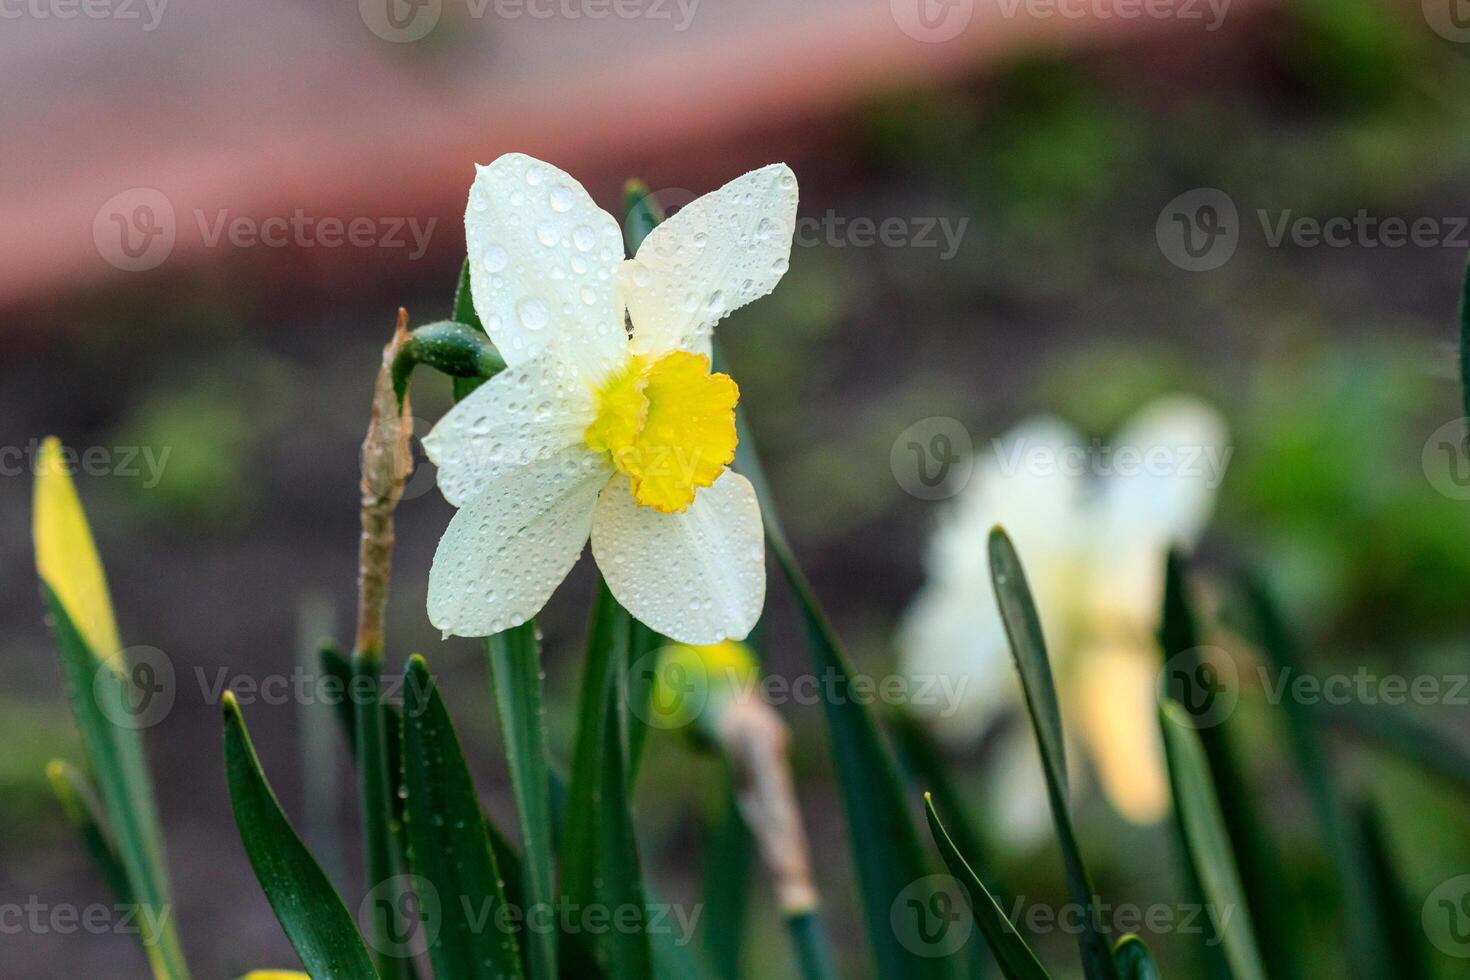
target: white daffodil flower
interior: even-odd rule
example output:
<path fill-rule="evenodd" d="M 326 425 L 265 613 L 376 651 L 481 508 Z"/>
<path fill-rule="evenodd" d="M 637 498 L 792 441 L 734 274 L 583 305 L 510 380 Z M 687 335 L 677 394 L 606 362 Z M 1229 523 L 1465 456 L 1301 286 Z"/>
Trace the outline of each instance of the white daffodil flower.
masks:
<path fill-rule="evenodd" d="M 765 592 L 763 524 L 752 485 L 727 468 L 734 458 L 737 385 L 710 366 L 712 329 L 726 314 L 772 291 L 788 268 L 798 194 L 795 175 L 780 163 L 753 171 L 686 206 L 651 232 L 632 260 L 624 260 L 621 228 L 573 178 L 547 163 L 513 153 L 477 170 L 465 216 L 471 285 L 475 311 L 508 367 L 448 412 L 424 441 L 445 497 L 459 509 L 439 545 L 430 575 L 428 606 L 430 620 L 447 635 L 485 636 L 535 617 L 591 539 L 593 554 L 611 592 L 633 616 L 674 641 L 707 645 L 747 636 L 762 610 Z"/>
<path fill-rule="evenodd" d="M 1002 524 L 1016 544 L 1037 604 L 1072 745 L 1068 764 L 1077 762 L 1077 741 L 1088 752 L 1106 796 L 1133 823 L 1153 823 L 1168 811 L 1168 791 L 1156 718 L 1156 681 L 1161 666 L 1155 635 L 1160 616 L 1165 558 L 1170 546 L 1193 546 L 1207 522 L 1230 455 L 1225 422 L 1213 408 L 1192 397 L 1174 396 L 1144 407 L 1100 454 L 1062 421 L 1047 417 L 1025 421 L 995 443 L 994 453 L 978 465 L 970 484 L 941 521 L 928 556 L 929 578 L 899 628 L 902 669 L 911 677 L 950 677 L 959 703 L 915 706 L 955 741 L 974 739 L 1006 711 L 1024 709 L 989 575 L 986 542 L 991 527 Z M 1050 825 L 1044 785 L 1029 726 L 1015 726 L 997 748 L 999 819 L 1014 839 L 1034 836 Z"/>

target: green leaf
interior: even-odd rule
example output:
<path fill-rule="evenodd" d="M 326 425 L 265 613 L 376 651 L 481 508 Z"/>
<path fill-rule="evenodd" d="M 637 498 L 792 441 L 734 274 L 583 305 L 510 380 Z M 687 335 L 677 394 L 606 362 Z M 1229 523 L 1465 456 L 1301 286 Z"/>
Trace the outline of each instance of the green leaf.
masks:
<path fill-rule="evenodd" d="M 376 895 L 380 889 L 392 892 L 399 889 L 405 866 L 401 817 L 403 804 L 395 789 L 399 770 L 391 769 L 390 746 L 399 740 L 398 730 L 389 730 L 385 708 L 381 700 L 380 678 L 381 656 L 378 651 L 362 650 L 355 652 L 352 662 L 356 756 L 358 775 L 359 810 L 362 822 L 366 882 L 370 892 Z M 379 973 L 387 980 L 405 980 L 414 976 L 411 959 L 400 954 L 399 943 L 395 942 L 392 903 L 374 900 L 369 910 L 371 940 Z"/>
<path fill-rule="evenodd" d="M 470 278 L 470 266 L 468 256 L 462 266 L 453 301 L 452 320 L 467 325 L 484 334 L 484 329 L 474 307 Z M 455 377 L 453 381 L 453 397 L 457 403 L 480 386 L 487 379 L 476 377 Z"/>
<path fill-rule="evenodd" d="M 642 980 L 653 975 L 653 958 L 645 925 L 646 905 L 631 815 L 627 781 L 626 684 L 629 652 L 634 633 L 632 617 L 618 604 L 599 576 L 579 701 L 578 724 L 562 842 L 561 889 L 574 908 L 600 908 L 612 916 L 626 916 L 626 926 L 595 935 L 592 948 L 599 965 L 617 980 Z"/>
<path fill-rule="evenodd" d="M 702 918 L 704 947 L 715 975 L 722 978 L 734 978 L 741 975 L 741 956 L 749 926 L 749 898 L 752 873 L 759 859 L 754 850 L 752 837 L 739 811 L 733 788 L 722 784 L 720 802 L 701 835 L 704 914 Z"/>
<path fill-rule="evenodd" d="M 965 804 L 928 726 L 910 712 L 896 711 L 890 714 L 890 727 L 898 741 L 901 765 L 909 772 L 910 783 L 921 788 L 926 787 L 957 848 L 973 865 L 984 866 L 990 863 L 987 849 L 978 831 L 979 823 Z M 987 945 L 978 943 L 967 944 L 969 952 L 969 975 L 972 980 L 995 973 L 996 964 Z"/>
<path fill-rule="evenodd" d="M 521 858 L 514 846 L 500 831 L 488 815 L 484 815 L 497 866 L 500 870 L 507 902 L 518 909 L 530 908 L 524 896 Z M 323 672 L 340 680 L 344 693 L 351 682 L 351 667 L 345 656 L 328 646 L 320 651 Z M 350 751 L 355 759 L 357 754 L 355 712 L 352 698 L 344 696 L 337 706 L 339 721 Z M 408 849 L 403 796 L 395 792 L 393 827 L 397 836 L 399 853 L 406 854 Z M 382 704 L 386 730 L 394 733 L 402 730 L 401 714 L 392 704 Z M 390 771 L 401 773 L 401 738 L 388 740 L 387 751 Z"/>
<path fill-rule="evenodd" d="M 543 705 L 540 648 L 535 621 L 486 638 L 486 648 L 500 728 L 516 805 L 524 856 L 522 887 L 530 908 L 548 907 L 554 898 L 554 878 L 550 784 Z M 555 930 L 536 930 L 526 936 L 531 975 L 539 980 L 555 980 L 558 974 Z"/>
<path fill-rule="evenodd" d="M 1189 562 L 1178 550 L 1171 550 L 1166 561 L 1165 592 L 1160 633 L 1162 651 L 1169 671 L 1170 694 L 1197 720 L 1195 727 L 1207 761 L 1252 918 L 1264 962 L 1270 965 L 1273 977 L 1283 980 L 1302 976 L 1290 894 L 1281 881 L 1281 863 L 1263 827 L 1248 780 L 1231 741 L 1233 726 L 1228 718 L 1216 718 L 1218 691 L 1203 689 L 1211 667 L 1202 657 L 1197 619 L 1189 592 Z"/>
<path fill-rule="evenodd" d="M 1446 780 L 1462 792 L 1470 791 L 1470 752 L 1456 733 L 1441 725 L 1417 717 L 1409 711 L 1382 705 L 1322 705 L 1319 710 L 1323 720 L 1335 728 L 1379 749 L 1393 753 L 1405 761 Z"/>
<path fill-rule="evenodd" d="M 865 702 L 847 695 L 853 675 L 834 632 L 801 570 L 780 535 L 772 534 L 767 539 L 797 602 L 815 675 L 834 682 L 833 695 L 822 699 L 857 871 L 868 936 L 877 964 L 879 977 L 953 977 L 955 965 L 950 959 L 922 956 L 904 945 L 891 923 L 891 909 L 902 893 L 922 884 L 930 877 L 930 868 L 910 812 L 896 762 Z M 768 502 L 762 502 L 763 514 L 768 514 Z M 767 518 L 768 531 L 774 523 Z M 929 896 L 917 897 L 923 903 Z"/>
<path fill-rule="evenodd" d="M 880 976 L 950 978 L 956 974 L 956 964 L 946 959 L 921 956 L 908 949 L 900 940 L 890 922 L 891 907 L 901 893 L 928 878 L 931 870 L 920 840 L 896 761 L 866 705 L 856 698 L 840 697 L 824 698 L 824 710 L 849 832 L 849 841 L 856 864 L 866 929 Z M 750 480 L 759 500 L 767 542 L 796 601 L 816 676 L 833 679 L 839 691 L 850 687 L 852 672 L 833 629 L 790 549 L 742 407 L 735 411 L 738 439 L 734 469 Z M 716 346 L 713 360 L 723 362 Z"/>
<path fill-rule="evenodd" d="M 147 912 L 140 917 L 139 937 L 155 977 L 184 979 L 189 976 L 176 935 L 162 837 L 146 758 L 139 733 L 148 703 L 137 701 L 130 676 L 119 672 L 127 667 L 119 660 L 104 661 L 90 648 L 47 582 L 40 586 L 66 680 L 69 697 L 106 820 L 132 893 Z"/>
<path fill-rule="evenodd" d="M 1114 955 L 1123 980 L 1160 980 L 1160 974 L 1148 948 L 1138 935 L 1129 934 L 1120 939 L 1114 950 Z"/>
<path fill-rule="evenodd" d="M 1061 850 L 1071 902 L 1085 911 L 1083 925 L 1077 937 L 1086 976 L 1091 980 L 1117 980 L 1118 974 L 1108 940 L 1098 927 L 1097 900 L 1074 832 L 1069 809 L 1069 789 L 1061 720 L 1051 670 L 1040 623 L 1021 563 L 1009 538 L 999 526 L 990 532 L 988 547 L 992 582 L 1040 751 L 1050 804 Z"/>
<path fill-rule="evenodd" d="M 521 961 L 513 932 L 500 929 L 506 904 L 489 834 L 459 741 L 440 694 L 422 657 L 412 657 L 405 672 L 402 751 L 409 861 L 430 941 L 428 952 L 437 977 L 465 980 L 521 977 Z"/>
<path fill-rule="evenodd" d="M 226 693 L 223 706 L 226 773 L 232 807 L 243 845 L 261 886 L 294 949 L 313 980 L 366 980 L 379 976 L 347 909 L 323 872 L 291 826 L 264 776 L 233 694 Z"/>
<path fill-rule="evenodd" d="M 645 720 L 649 715 L 655 672 L 649 666 L 654 660 L 644 656 L 666 644 L 664 638 L 634 618 L 629 643 L 629 664 L 641 666 L 637 671 L 627 670 L 626 716 L 630 787 L 635 787 L 649 728 Z"/>
<path fill-rule="evenodd" d="M 68 821 L 81 839 L 87 851 L 99 868 L 116 903 L 121 906 L 132 906 L 135 901 L 123 862 L 118 854 L 94 788 L 86 776 L 72 765 L 61 760 L 52 760 L 47 767 L 47 777 Z"/>
<path fill-rule="evenodd" d="M 996 901 L 953 842 L 934 808 L 931 794 L 925 793 L 926 812 L 931 834 L 950 872 L 966 890 L 973 918 L 989 945 L 1004 976 L 1010 980 L 1044 980 L 1048 975 L 1031 949 L 1006 916 Z"/>
<path fill-rule="evenodd" d="M 1323 841 L 1334 864 L 1349 926 L 1346 941 L 1350 972 L 1364 980 L 1373 980 L 1392 971 L 1388 953 L 1392 942 L 1374 912 L 1368 860 L 1344 800 L 1318 710 L 1300 699 L 1288 697 L 1280 701 L 1289 745 L 1319 825 Z M 1247 575 L 1241 582 L 1249 616 L 1262 653 L 1278 675 L 1293 678 L 1309 673 L 1300 649 L 1264 583 Z"/>
<path fill-rule="evenodd" d="M 1161 703 L 1160 716 L 1173 797 L 1189 861 L 1199 882 L 1210 918 L 1222 943 L 1234 980 L 1265 980 L 1266 974 L 1260 959 L 1238 870 L 1210 775 L 1205 754 L 1190 714 L 1176 702 L 1166 699 Z"/>
<path fill-rule="evenodd" d="M 1403 876 L 1377 811 L 1368 801 L 1362 801 L 1355 809 L 1357 830 L 1366 855 L 1375 916 L 1388 943 L 1388 957 L 1396 980 L 1429 980 L 1433 975 L 1426 954 L 1425 937 L 1418 910 L 1411 904 L 1403 884 Z"/>

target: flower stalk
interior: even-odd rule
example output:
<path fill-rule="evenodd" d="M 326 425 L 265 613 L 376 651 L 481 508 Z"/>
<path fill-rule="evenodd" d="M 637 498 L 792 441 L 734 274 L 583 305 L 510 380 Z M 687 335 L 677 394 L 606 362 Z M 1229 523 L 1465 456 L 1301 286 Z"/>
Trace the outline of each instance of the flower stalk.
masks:
<path fill-rule="evenodd" d="M 371 651 L 381 655 L 395 532 L 393 515 L 413 466 L 409 443 L 412 430 L 411 412 L 406 389 L 399 396 L 394 387 L 395 367 L 410 338 L 407 311 L 400 308 L 394 336 L 384 348 L 382 364 L 376 380 L 369 427 L 362 447 L 361 512 L 358 589 L 359 599 L 355 649 L 360 653 Z"/>
<path fill-rule="evenodd" d="M 411 412 L 405 391 L 401 399 L 394 389 L 393 367 L 409 338 L 407 312 L 400 307 L 394 335 L 385 348 L 375 384 L 369 427 L 361 452 L 361 532 L 359 557 L 357 629 L 353 661 L 353 677 L 372 693 L 355 711 L 359 794 L 364 833 L 365 862 L 369 889 L 378 887 L 400 873 L 405 864 L 394 834 L 392 800 L 395 775 L 389 772 L 385 712 L 377 695 L 383 655 L 385 620 L 395 536 L 394 514 L 413 466 L 410 450 Z M 391 926 L 381 908 L 374 907 L 371 926 L 378 972 L 386 980 L 401 980 L 412 975 L 409 961 L 392 955 Z"/>
<path fill-rule="evenodd" d="M 719 713 L 714 727 L 716 738 L 737 776 L 737 803 L 768 867 L 781 911 L 789 918 L 814 912 L 818 905 L 818 896 L 812 877 L 808 845 L 800 817 L 788 755 L 789 729 L 770 705 L 758 697 L 741 697 L 730 700 Z"/>

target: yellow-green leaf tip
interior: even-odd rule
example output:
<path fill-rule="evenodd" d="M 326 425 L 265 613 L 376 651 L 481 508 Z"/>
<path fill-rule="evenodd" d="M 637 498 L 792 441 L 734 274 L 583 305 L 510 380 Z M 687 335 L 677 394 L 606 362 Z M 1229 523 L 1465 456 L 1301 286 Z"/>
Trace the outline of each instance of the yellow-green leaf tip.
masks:
<path fill-rule="evenodd" d="M 33 536 L 39 577 L 51 591 L 95 656 L 102 660 L 114 656 L 121 648 L 104 572 L 84 511 L 63 456 L 62 444 L 53 436 L 42 443 L 36 471 L 33 518 Z"/>

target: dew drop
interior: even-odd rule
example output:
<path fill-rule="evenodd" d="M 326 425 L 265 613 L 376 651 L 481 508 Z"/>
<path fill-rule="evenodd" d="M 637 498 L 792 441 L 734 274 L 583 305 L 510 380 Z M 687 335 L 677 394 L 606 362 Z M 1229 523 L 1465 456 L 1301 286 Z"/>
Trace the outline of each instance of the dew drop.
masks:
<path fill-rule="evenodd" d="M 538 331 L 545 327 L 549 318 L 548 308 L 542 301 L 533 297 L 528 297 L 521 300 L 517 305 L 517 314 L 523 328 L 530 331 Z"/>
<path fill-rule="evenodd" d="M 482 260 L 482 267 L 489 273 L 496 273 L 504 269 L 508 263 L 508 254 L 502 246 L 492 245 L 486 251 Z"/>

